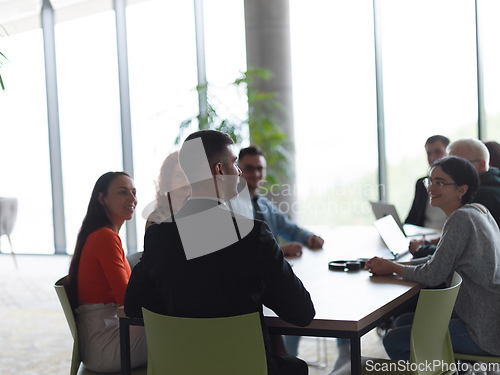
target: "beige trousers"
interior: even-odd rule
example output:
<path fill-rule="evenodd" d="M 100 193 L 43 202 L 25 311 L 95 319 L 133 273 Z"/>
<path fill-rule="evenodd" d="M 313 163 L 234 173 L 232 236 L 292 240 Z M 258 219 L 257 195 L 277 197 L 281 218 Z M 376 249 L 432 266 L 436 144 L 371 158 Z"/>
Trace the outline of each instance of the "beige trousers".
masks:
<path fill-rule="evenodd" d="M 97 372 L 121 372 L 120 353 L 119 326 L 119 319 L 116 312 L 119 305 L 114 303 L 109 304 L 87 304 L 79 306 L 76 310 L 78 330 L 80 355 L 83 363 L 90 370 Z M 131 368 L 147 365 L 147 345 L 144 327 L 138 326 L 130 326 L 130 333 Z"/>

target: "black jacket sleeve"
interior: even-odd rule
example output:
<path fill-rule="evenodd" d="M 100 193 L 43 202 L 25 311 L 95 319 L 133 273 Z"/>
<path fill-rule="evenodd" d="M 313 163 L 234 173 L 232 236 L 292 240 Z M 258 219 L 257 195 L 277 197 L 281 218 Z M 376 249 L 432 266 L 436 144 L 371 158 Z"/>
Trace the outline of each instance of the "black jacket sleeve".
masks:
<path fill-rule="evenodd" d="M 133 269 L 125 294 L 124 307 L 125 314 L 130 317 L 142 317 L 142 307 L 144 307 L 151 311 L 160 312 L 162 309 L 163 304 L 160 293 L 152 277 L 148 274 L 146 264 L 151 256 L 151 251 L 147 251 L 145 250 L 139 263 Z"/>
<path fill-rule="evenodd" d="M 258 236 L 258 247 L 260 258 L 258 264 L 262 279 L 265 285 L 265 292 L 263 298 L 263 303 L 277 314 L 282 319 L 292 324 L 299 326 L 306 326 L 310 324 L 315 315 L 315 310 L 309 293 L 305 288 L 301 281 L 294 273 L 289 264 L 284 258 L 283 253 L 269 229 L 266 223 L 263 223 Z"/>
<path fill-rule="evenodd" d="M 427 202 L 428 196 L 427 191 L 423 183 L 425 177 L 421 177 L 423 178 L 418 179 L 415 186 L 415 194 L 411 209 L 405 221 L 406 224 L 411 224 L 420 226 L 424 226 L 425 214 L 425 210 L 427 206 Z"/>

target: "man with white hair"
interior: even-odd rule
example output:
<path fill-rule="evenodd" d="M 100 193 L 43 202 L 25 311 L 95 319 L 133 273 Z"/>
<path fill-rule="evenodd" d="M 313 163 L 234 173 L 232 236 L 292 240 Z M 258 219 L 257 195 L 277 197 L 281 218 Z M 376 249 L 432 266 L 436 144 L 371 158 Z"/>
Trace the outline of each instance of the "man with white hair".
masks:
<path fill-rule="evenodd" d="M 480 140 L 472 138 L 463 138 L 451 143 L 448 147 L 448 154 L 455 156 L 462 157 L 470 161 L 479 173 L 480 180 L 481 184 L 474 199 L 474 202 L 482 204 L 487 208 L 500 226 L 500 171 L 498 168 L 489 166 L 490 156 L 488 149 Z"/>

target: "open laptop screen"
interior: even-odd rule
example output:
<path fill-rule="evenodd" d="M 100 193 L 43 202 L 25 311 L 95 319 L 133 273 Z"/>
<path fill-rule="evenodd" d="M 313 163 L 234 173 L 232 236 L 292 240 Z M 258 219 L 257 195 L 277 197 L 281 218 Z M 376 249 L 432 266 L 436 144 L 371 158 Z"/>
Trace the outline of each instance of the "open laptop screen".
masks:
<path fill-rule="evenodd" d="M 374 225 L 389 250 L 393 255 L 394 259 L 398 259 L 402 256 L 408 253 L 409 249 L 409 244 L 408 240 L 397 224 L 392 215 L 388 215 L 384 217 L 375 221 Z"/>

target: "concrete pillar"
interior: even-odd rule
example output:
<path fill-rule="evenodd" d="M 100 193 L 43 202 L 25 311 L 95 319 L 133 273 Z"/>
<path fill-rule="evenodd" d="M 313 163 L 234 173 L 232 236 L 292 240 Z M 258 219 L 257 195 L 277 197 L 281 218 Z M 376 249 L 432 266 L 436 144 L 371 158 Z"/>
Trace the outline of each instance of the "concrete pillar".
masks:
<path fill-rule="evenodd" d="M 294 139 L 293 104 L 291 66 L 290 20 L 289 7 L 289 0 L 244 0 L 245 12 L 246 47 L 248 68 L 254 67 L 265 68 L 273 72 L 274 76 L 270 81 L 262 81 L 257 84 L 259 89 L 275 92 L 278 100 L 285 110 L 276 112 L 282 129 L 288 136 L 288 140 L 293 149 Z M 290 180 L 285 183 L 295 186 L 295 158 L 293 150 L 289 149 L 291 156 L 289 170 L 292 171 Z M 277 200 L 287 202 L 290 207 L 295 200 L 295 194 L 284 194 Z M 293 209 L 288 214 L 293 217 Z"/>

